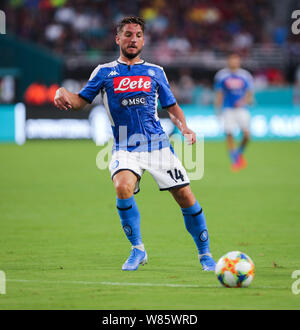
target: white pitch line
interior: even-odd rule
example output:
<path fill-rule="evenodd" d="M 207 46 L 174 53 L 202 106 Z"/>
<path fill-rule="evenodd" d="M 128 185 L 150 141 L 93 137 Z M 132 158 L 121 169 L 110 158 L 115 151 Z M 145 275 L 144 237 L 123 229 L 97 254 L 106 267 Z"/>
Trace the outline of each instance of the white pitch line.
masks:
<path fill-rule="evenodd" d="M 6 282 L 32 283 L 49 284 L 66 284 L 89 285 L 93 285 L 116 286 L 129 286 L 152 287 L 160 287 L 183 288 L 203 288 L 201 289 L 210 288 L 221 288 L 221 285 L 208 285 L 210 284 L 204 285 L 186 284 L 164 283 L 143 283 L 121 282 L 114 282 L 98 281 L 100 282 L 94 281 L 61 281 L 39 280 L 15 279 L 6 279 Z M 251 286 L 252 289 L 290 289 L 289 287 L 269 286 Z"/>
<path fill-rule="evenodd" d="M 153 287 L 164 287 L 185 288 L 197 288 L 214 287 L 218 287 L 215 285 L 208 285 L 204 286 L 198 285 L 188 284 L 156 283 L 143 283 L 121 282 L 107 282 L 103 281 L 99 282 L 87 281 L 58 281 L 40 280 L 36 280 L 16 279 L 8 279 L 5 281 L 10 282 L 31 283 L 35 283 L 56 284 L 68 284 L 89 285 L 98 285 L 119 286 L 132 286 Z"/>

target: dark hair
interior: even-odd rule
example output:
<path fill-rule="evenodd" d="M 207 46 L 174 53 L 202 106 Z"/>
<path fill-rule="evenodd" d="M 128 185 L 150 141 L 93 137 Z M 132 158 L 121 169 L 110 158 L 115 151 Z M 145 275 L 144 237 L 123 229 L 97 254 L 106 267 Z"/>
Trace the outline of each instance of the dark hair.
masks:
<path fill-rule="evenodd" d="M 117 28 L 117 33 L 121 32 L 123 28 L 126 24 L 136 24 L 140 25 L 143 32 L 144 34 L 145 27 L 145 23 L 144 19 L 141 18 L 136 16 L 128 16 L 126 17 L 125 17 L 118 23 Z"/>
<path fill-rule="evenodd" d="M 230 57 L 238 56 L 236 57 L 241 57 L 241 54 L 239 52 L 235 51 L 230 51 L 227 55 L 228 59 Z"/>

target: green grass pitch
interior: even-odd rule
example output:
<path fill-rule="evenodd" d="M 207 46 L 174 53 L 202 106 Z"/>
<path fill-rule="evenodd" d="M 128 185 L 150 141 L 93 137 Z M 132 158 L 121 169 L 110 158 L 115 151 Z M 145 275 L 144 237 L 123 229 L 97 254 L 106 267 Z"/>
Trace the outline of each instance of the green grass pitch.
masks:
<path fill-rule="evenodd" d="M 248 168 L 238 173 L 230 172 L 224 142 L 205 142 L 205 174 L 202 180 L 192 182 L 192 188 L 205 213 L 210 236 L 212 252 L 216 260 L 229 251 L 239 250 L 249 255 L 256 265 L 256 275 L 250 287 L 242 289 L 230 289 L 221 287 L 214 274 L 201 271 L 194 243 L 185 229 L 180 209 L 172 198 L 169 192 L 159 192 L 157 185 L 149 174 L 145 174 L 141 183 L 141 191 L 136 197 L 142 219 L 141 223 L 143 238 L 149 257 L 149 263 L 135 272 L 121 272 L 121 265 L 130 253 L 130 246 L 122 232 L 115 204 L 115 194 L 108 170 L 100 171 L 96 166 L 96 156 L 100 148 L 89 141 L 31 141 L 21 147 L 14 145 L 0 145 L 0 269 L 6 273 L 6 294 L 0 295 L 0 309 L 198 309 L 300 309 L 300 295 L 292 294 L 292 272 L 300 267 L 300 142 L 253 142 L 247 150 Z"/>

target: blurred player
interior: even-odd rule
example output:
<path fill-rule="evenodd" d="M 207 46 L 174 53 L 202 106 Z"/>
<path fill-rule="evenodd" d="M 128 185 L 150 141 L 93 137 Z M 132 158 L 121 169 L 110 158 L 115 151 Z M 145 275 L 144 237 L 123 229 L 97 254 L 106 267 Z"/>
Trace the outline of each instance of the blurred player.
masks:
<path fill-rule="evenodd" d="M 253 78 L 249 72 L 241 68 L 241 60 L 239 55 L 234 53 L 234 54 L 229 55 L 227 62 L 228 62 L 228 67 L 218 71 L 215 77 L 215 88 L 216 92 L 215 101 L 215 107 L 218 115 L 222 116 L 231 163 L 231 167 L 233 171 L 236 171 L 247 166 L 247 163 L 244 157 L 244 152 L 249 140 L 249 134 L 250 114 L 247 108 L 248 105 L 252 103 L 253 97 Z M 234 132 L 239 128 L 242 131 L 243 137 L 240 144 L 236 149 L 233 137 Z"/>
<path fill-rule="evenodd" d="M 87 103 L 91 103 L 100 91 L 111 123 L 114 136 L 113 153 L 110 168 L 111 175 L 117 194 L 116 202 L 123 229 L 132 246 L 131 254 L 123 265 L 121 270 L 137 270 L 139 265 L 147 263 L 147 256 L 141 236 L 140 225 L 140 214 L 133 195 L 139 191 L 139 182 L 145 170 L 149 171 L 158 184 L 160 190 L 169 190 L 180 207 L 184 218 L 186 228 L 193 238 L 197 247 L 200 262 L 204 271 L 214 271 L 215 263 L 210 252 L 208 234 L 203 210 L 192 193 L 189 180 L 186 172 L 180 161 L 175 155 L 168 139 L 161 126 L 157 113 L 157 99 L 159 98 L 162 106 L 167 109 L 173 122 L 177 125 L 183 135 L 189 135 L 191 144 L 196 141 L 195 133 L 187 127 L 183 112 L 176 102 L 162 67 L 146 62 L 139 57 L 144 45 L 144 21 L 137 17 L 126 17 L 120 23 L 117 28 L 116 42 L 120 49 L 120 56 L 118 60 L 98 66 L 93 72 L 87 84 L 78 94 L 74 94 L 63 88 L 58 89 L 54 100 L 57 107 L 66 110 L 83 108 Z M 155 166 L 161 160 L 163 167 Z"/>

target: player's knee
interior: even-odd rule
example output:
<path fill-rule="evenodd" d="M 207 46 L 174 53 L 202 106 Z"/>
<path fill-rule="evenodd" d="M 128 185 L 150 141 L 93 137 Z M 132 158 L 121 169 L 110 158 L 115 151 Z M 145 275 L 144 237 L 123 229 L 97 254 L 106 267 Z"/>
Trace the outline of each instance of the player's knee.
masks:
<path fill-rule="evenodd" d="M 244 136 L 244 140 L 248 142 L 250 139 L 250 135 L 248 131 L 245 131 L 243 132 Z"/>
<path fill-rule="evenodd" d="M 233 141 L 233 137 L 231 133 L 226 133 L 226 138 L 228 142 L 232 142 Z"/>
<path fill-rule="evenodd" d="M 116 184 L 115 185 L 116 193 L 118 197 L 123 199 L 128 198 L 129 198 L 133 195 L 134 187 L 132 184 L 132 183 L 125 181 L 118 181 L 114 183 Z"/>
<path fill-rule="evenodd" d="M 181 207 L 185 208 L 194 205 L 196 201 L 194 196 L 189 185 L 184 187 L 176 188 L 171 190 L 171 192 L 173 195 L 175 199 Z"/>

